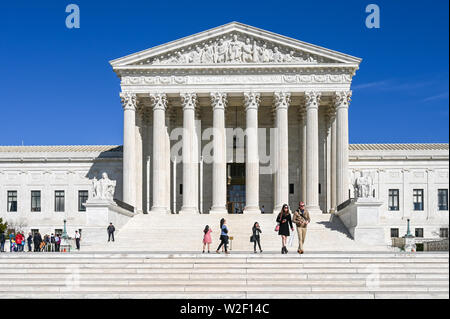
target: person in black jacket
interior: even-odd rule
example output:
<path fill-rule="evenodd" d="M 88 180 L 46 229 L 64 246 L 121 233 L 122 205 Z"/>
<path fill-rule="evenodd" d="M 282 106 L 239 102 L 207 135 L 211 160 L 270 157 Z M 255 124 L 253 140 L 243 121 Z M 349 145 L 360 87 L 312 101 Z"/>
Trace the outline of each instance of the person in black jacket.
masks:
<path fill-rule="evenodd" d="M 6 237 L 4 233 L 2 232 L 0 232 L 0 252 L 4 252 L 4 246 L 6 241 Z"/>
<path fill-rule="evenodd" d="M 114 236 L 115 228 L 111 222 L 107 228 L 108 238 L 108 242 L 110 242 L 111 237 L 113 242 L 114 242 Z"/>
<path fill-rule="evenodd" d="M 262 254 L 262 251 L 260 241 L 260 233 L 262 233 L 262 231 L 258 222 L 255 222 L 252 228 L 252 233 L 254 245 L 254 253 L 256 253 L 256 245 L 258 244 L 259 249 Z"/>
<path fill-rule="evenodd" d="M 33 238 L 31 233 L 30 232 L 27 238 L 28 250 L 30 253 L 32 250 L 32 246 Z"/>
<path fill-rule="evenodd" d="M 287 238 L 290 234 L 289 227 L 290 226 L 292 232 L 294 230 L 290 212 L 289 213 L 289 208 L 287 204 L 283 204 L 281 211 L 278 215 L 276 220 L 279 225 L 279 229 L 278 234 L 281 235 L 282 239 L 282 246 L 281 253 L 284 254 L 288 253 L 288 251 L 286 247 L 286 242 Z"/>
<path fill-rule="evenodd" d="M 37 231 L 34 235 L 33 239 L 34 245 L 34 250 L 35 252 L 39 252 L 40 251 L 40 247 L 42 240 L 41 234 L 38 232 Z"/>

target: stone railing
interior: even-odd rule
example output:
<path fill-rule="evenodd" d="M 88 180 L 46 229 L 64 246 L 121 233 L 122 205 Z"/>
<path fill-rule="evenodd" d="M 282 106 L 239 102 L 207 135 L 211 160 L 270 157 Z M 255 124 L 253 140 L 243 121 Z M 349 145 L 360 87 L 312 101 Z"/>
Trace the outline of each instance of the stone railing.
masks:
<path fill-rule="evenodd" d="M 355 198 L 349 198 L 349 199 L 343 202 L 337 206 L 337 211 L 339 211 L 350 205 L 351 203 L 355 201 Z"/>
<path fill-rule="evenodd" d="M 118 199 L 114 198 L 114 201 L 117 205 L 118 206 L 128 211 L 133 212 L 134 212 L 134 208 L 133 206 L 126 203 Z"/>

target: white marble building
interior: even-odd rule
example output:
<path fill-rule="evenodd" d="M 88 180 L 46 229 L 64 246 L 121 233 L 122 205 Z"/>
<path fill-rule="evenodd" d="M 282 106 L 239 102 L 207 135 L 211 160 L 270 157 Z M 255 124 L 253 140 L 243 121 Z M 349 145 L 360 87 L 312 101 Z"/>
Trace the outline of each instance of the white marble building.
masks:
<path fill-rule="evenodd" d="M 111 65 L 121 81 L 121 98 L 124 111 L 124 147 L 112 146 L 0 146 L 0 217 L 29 229 L 51 232 L 61 228 L 63 218 L 68 220 L 69 229 L 89 229 L 90 225 L 82 204 L 92 191 L 92 179 L 106 172 L 117 184 L 114 197 L 132 206 L 137 214 L 218 214 L 239 213 L 255 215 L 279 211 L 284 202 L 295 208 L 299 200 L 304 200 L 312 214 L 333 213 L 354 194 L 353 184 L 358 170 L 372 177 L 373 185 L 372 196 L 383 202 L 380 211 L 380 221 L 385 231 L 386 243 L 391 235 L 404 236 L 407 218 L 419 235 L 432 238 L 448 235 L 448 144 L 367 144 L 349 145 L 349 128 L 348 117 L 352 78 L 359 67 L 361 59 L 238 23 L 232 23 L 111 61 Z"/>

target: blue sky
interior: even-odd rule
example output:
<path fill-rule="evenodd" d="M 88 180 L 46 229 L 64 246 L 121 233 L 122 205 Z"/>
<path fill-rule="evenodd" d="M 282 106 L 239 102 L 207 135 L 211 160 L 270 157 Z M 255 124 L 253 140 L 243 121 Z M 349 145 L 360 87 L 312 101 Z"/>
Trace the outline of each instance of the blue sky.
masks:
<path fill-rule="evenodd" d="M 353 82 L 353 95 L 349 113 L 351 143 L 408 143 L 449 142 L 449 2 L 445 0 L 417 1 L 390 0 L 302 1 L 298 0 L 286 1 L 179 1 L 129 0 L 125 1 L 49 0 L 2 1 L 0 13 L 0 57 L 1 65 L 0 88 L 1 92 L 0 145 L 45 145 L 68 144 L 122 144 L 123 114 L 118 94 L 120 90 L 119 81 L 107 61 L 233 21 L 237 21 L 334 50 L 364 58 Z M 369 29 L 365 27 L 365 7 L 374 2 L 380 7 L 381 29 Z M 81 15 L 81 29 L 66 29 L 66 6 L 71 3 L 79 4 Z"/>

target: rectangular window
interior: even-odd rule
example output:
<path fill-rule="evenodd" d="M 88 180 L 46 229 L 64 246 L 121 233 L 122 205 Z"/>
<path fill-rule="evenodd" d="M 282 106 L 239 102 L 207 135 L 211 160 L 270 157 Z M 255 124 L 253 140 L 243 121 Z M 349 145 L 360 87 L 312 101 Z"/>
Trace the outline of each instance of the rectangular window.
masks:
<path fill-rule="evenodd" d="M 17 212 L 17 191 L 7 191 L 7 211 L 10 212 Z"/>
<path fill-rule="evenodd" d="M 440 228 L 440 237 L 443 238 L 447 238 L 449 237 L 448 233 L 449 229 L 447 228 Z"/>
<path fill-rule="evenodd" d="M 31 229 L 32 236 L 34 237 L 35 234 L 39 232 L 39 229 Z"/>
<path fill-rule="evenodd" d="M 31 211 L 34 212 L 40 212 L 41 210 L 41 191 L 31 191 Z"/>
<path fill-rule="evenodd" d="M 64 191 L 55 191 L 55 212 L 64 212 L 64 204 L 65 200 Z"/>
<path fill-rule="evenodd" d="M 418 237 L 423 238 L 423 228 L 415 228 L 415 237 Z"/>
<path fill-rule="evenodd" d="M 399 236 L 399 229 L 397 228 L 391 228 L 391 238 L 398 238 Z"/>
<path fill-rule="evenodd" d="M 438 209 L 441 210 L 448 210 L 448 189 L 438 189 Z"/>
<path fill-rule="evenodd" d="M 88 198 L 88 191 L 86 190 L 79 190 L 78 195 L 78 211 L 86 211 L 86 207 L 82 204 L 86 203 L 86 202 Z"/>
<path fill-rule="evenodd" d="M 183 184 L 180 184 L 179 187 L 179 195 L 183 195 Z"/>
<path fill-rule="evenodd" d="M 294 184 L 289 184 L 289 194 L 294 194 Z"/>
<path fill-rule="evenodd" d="M 423 211 L 424 209 L 424 190 L 422 189 L 414 189 L 413 192 L 413 196 L 414 210 L 417 211 Z"/>
<path fill-rule="evenodd" d="M 388 210 L 393 211 L 398 211 L 399 209 L 399 189 L 389 189 L 388 197 Z"/>
<path fill-rule="evenodd" d="M 58 235 L 62 236 L 63 230 L 61 229 L 55 229 L 55 234 L 54 232 L 55 236 Z"/>

